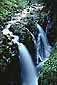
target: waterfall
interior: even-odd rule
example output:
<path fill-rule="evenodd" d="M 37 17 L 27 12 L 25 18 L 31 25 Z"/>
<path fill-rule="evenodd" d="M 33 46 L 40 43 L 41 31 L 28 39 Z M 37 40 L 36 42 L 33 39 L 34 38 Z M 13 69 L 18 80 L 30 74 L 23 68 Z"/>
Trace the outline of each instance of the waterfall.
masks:
<path fill-rule="evenodd" d="M 4 30 L 2 31 L 4 35 L 10 34 L 11 36 L 12 34 L 13 33 L 9 31 L 9 27 L 10 29 L 11 24 L 8 24 Z"/>
<path fill-rule="evenodd" d="M 40 76 L 36 74 L 39 73 L 41 70 L 44 63 L 47 59 L 50 54 L 51 50 L 51 47 L 48 42 L 47 37 L 44 31 L 40 25 L 36 23 L 37 32 L 38 30 L 39 32 L 37 39 L 37 42 L 34 35 L 32 35 L 34 34 L 30 32 L 29 29 L 25 28 L 29 33 L 32 37 L 32 39 L 33 41 L 37 52 L 35 53 L 37 53 L 35 57 L 34 57 L 35 59 L 37 55 L 37 64 L 39 64 L 35 67 L 33 62 L 31 58 L 31 56 L 28 51 L 26 47 L 21 43 L 19 43 L 19 37 L 15 35 L 12 35 L 14 34 L 10 31 L 9 30 L 12 24 L 18 24 L 19 23 L 24 24 L 21 19 L 22 19 L 23 16 L 23 18 L 26 17 L 27 13 L 26 15 L 27 11 L 25 14 L 22 12 L 22 18 L 21 16 L 17 17 L 19 16 L 15 17 L 12 17 L 11 21 L 9 21 L 7 26 L 6 27 L 2 32 L 4 33 L 2 34 L 8 35 L 6 34 L 10 34 L 11 37 L 14 37 L 14 39 L 12 39 L 13 43 L 16 43 L 18 46 L 19 53 L 18 57 L 20 61 L 21 73 L 21 75 L 22 85 L 38 85 L 38 81 L 37 81 L 39 77 Z M 38 62 L 39 58 L 42 62 L 40 63 Z"/>
<path fill-rule="evenodd" d="M 35 68 L 33 62 L 31 58 L 31 56 L 28 51 L 26 47 L 21 43 L 18 42 L 18 36 L 13 35 L 14 39 L 13 38 L 13 42 L 17 43 L 20 55 L 19 57 L 21 68 L 21 79 L 23 84 L 21 85 L 38 85 L 37 77 Z"/>
<path fill-rule="evenodd" d="M 9 31 L 9 29 L 11 25 L 12 24 L 8 24 L 6 28 L 2 31 L 4 35 L 10 34 L 11 37 L 14 37 L 14 39 L 12 39 L 13 43 L 17 43 L 20 55 L 19 56 L 20 63 L 21 67 L 21 75 L 22 85 L 38 85 L 37 77 L 35 68 L 33 62 L 31 58 L 31 56 L 26 48 L 23 44 L 18 42 L 19 38 L 18 36 L 14 35 L 13 34 L 13 33 Z"/>
<path fill-rule="evenodd" d="M 20 58 L 21 70 L 21 78 L 23 82 L 23 85 L 38 85 L 37 82 L 37 78 L 35 68 L 32 61 L 31 57 L 28 51 L 25 46 L 21 43 L 20 42 L 18 46 L 20 54 Z"/>
<path fill-rule="evenodd" d="M 51 49 L 51 47 L 48 42 L 45 32 L 44 32 L 42 27 L 38 24 L 36 22 L 36 27 L 39 32 L 37 42 L 37 61 L 39 57 L 41 61 L 44 61 L 42 60 L 46 58 L 50 55 Z"/>

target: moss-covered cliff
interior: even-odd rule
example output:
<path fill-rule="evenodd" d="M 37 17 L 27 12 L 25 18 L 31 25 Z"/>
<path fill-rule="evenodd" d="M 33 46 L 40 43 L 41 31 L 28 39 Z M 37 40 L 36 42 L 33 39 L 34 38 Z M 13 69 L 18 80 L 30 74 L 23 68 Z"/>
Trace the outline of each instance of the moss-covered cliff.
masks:
<path fill-rule="evenodd" d="M 52 50 L 52 52 L 49 58 L 45 63 L 43 67 L 43 71 L 39 79 L 39 85 L 57 85 L 57 43 Z"/>

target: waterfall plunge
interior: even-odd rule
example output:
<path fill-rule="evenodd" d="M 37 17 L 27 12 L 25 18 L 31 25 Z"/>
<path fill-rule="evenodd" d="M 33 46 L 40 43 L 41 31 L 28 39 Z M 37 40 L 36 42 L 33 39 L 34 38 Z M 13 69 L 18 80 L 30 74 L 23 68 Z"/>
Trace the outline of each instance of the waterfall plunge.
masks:
<path fill-rule="evenodd" d="M 17 43 L 20 55 L 19 60 L 20 60 L 21 70 L 21 75 L 22 85 L 38 85 L 37 77 L 35 68 L 33 62 L 29 53 L 27 49 L 23 44 L 18 42 L 18 37 L 14 35 L 13 34 L 14 39 L 13 40 L 14 43 Z"/>
<path fill-rule="evenodd" d="M 15 43 L 17 43 L 20 55 L 19 57 L 21 68 L 21 75 L 22 85 L 38 85 L 37 77 L 35 68 L 33 62 L 29 53 L 25 46 L 21 43 L 18 42 L 19 37 L 15 35 L 13 35 L 13 33 L 9 31 L 9 29 L 11 25 L 12 24 L 8 24 L 6 28 L 2 31 L 4 35 L 5 35 L 9 34 L 13 37 L 15 38 L 11 40 Z"/>
<path fill-rule="evenodd" d="M 15 35 L 13 35 L 13 33 L 9 31 L 9 29 L 12 24 L 13 23 L 8 24 L 6 28 L 3 30 L 3 34 L 5 34 L 5 35 L 9 34 L 13 37 L 15 38 L 11 40 L 15 43 L 17 43 L 20 55 L 19 57 L 21 68 L 21 73 L 22 85 L 38 85 L 37 77 L 34 65 L 30 55 L 28 51 L 25 46 L 21 43 L 18 42 L 19 37 Z M 44 56 L 43 57 L 47 57 L 51 54 L 50 53 L 51 50 L 47 40 L 46 35 L 43 30 L 39 24 L 35 24 L 37 25 L 37 29 L 39 30 L 39 34 L 37 42 L 36 42 L 34 37 L 33 34 L 32 35 L 30 31 L 30 33 L 32 37 L 34 41 L 35 47 L 36 45 L 37 53 L 37 61 L 39 57 L 39 55 L 42 62 L 42 55 L 41 57 L 39 51 L 39 47 L 41 51 L 42 48 L 40 48 L 41 46 L 40 41 L 41 43 L 40 38 L 41 38 L 43 43 L 45 52 L 44 51 L 42 52 L 46 55 Z M 37 69 L 38 73 L 39 71 L 39 69 L 40 67 L 40 71 L 43 65 L 44 61 L 43 60 L 42 64 L 38 65 L 36 69 Z"/>
<path fill-rule="evenodd" d="M 21 43 L 20 42 L 18 46 L 19 48 L 20 56 L 21 70 L 21 77 L 23 81 L 23 85 L 38 85 L 37 82 L 37 78 L 35 68 L 32 61 L 31 57 L 25 46 Z"/>

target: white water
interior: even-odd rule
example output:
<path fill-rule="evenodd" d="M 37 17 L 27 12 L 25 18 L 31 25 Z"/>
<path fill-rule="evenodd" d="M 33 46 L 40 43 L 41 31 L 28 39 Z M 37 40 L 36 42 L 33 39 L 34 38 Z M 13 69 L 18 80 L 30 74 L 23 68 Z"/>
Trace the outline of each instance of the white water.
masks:
<path fill-rule="evenodd" d="M 17 17 L 19 19 L 9 21 L 7 27 L 3 30 L 3 34 L 8 35 L 6 34 L 11 34 L 9 35 L 15 38 L 11 40 L 15 43 L 17 43 L 20 55 L 19 57 L 21 68 L 21 75 L 22 85 L 38 85 L 37 77 L 36 72 L 37 70 L 37 73 L 40 72 L 41 69 L 48 56 L 50 55 L 51 47 L 49 46 L 47 38 L 45 33 L 40 25 L 36 23 L 37 28 L 39 31 L 38 39 L 36 43 L 36 40 L 33 34 L 27 29 L 30 34 L 32 37 L 37 50 L 37 63 L 40 63 L 38 61 L 39 57 L 42 62 L 38 65 L 37 64 L 36 70 L 35 72 L 35 68 L 33 62 L 31 58 L 31 56 L 26 48 L 23 44 L 18 42 L 19 38 L 18 36 L 14 35 L 13 34 L 13 33 L 9 31 L 9 29 L 12 24 L 19 23 L 21 18 L 20 16 L 19 18 Z M 42 43 L 44 47 L 44 51 L 41 47 Z M 21 17 L 23 17 L 27 16 L 25 15 L 23 16 Z M 41 40 L 42 38 L 42 42 L 41 44 Z M 40 49 L 41 52 L 39 52 Z M 39 78 L 39 75 L 38 76 Z"/>
<path fill-rule="evenodd" d="M 25 46 L 21 43 L 18 42 L 19 37 L 15 35 L 13 35 L 13 33 L 9 31 L 9 29 L 11 25 L 12 24 L 8 24 L 6 28 L 3 30 L 3 34 L 5 35 L 9 34 L 13 37 L 15 38 L 11 40 L 15 43 L 17 43 L 20 55 L 19 57 L 21 68 L 21 75 L 22 85 L 38 85 L 37 77 L 35 68 L 33 62 L 29 53 Z"/>
<path fill-rule="evenodd" d="M 38 85 L 37 77 L 35 68 L 33 62 L 31 58 L 31 56 L 26 48 L 23 44 L 18 42 L 18 36 L 13 35 L 14 39 L 13 40 L 14 43 L 17 43 L 20 55 L 19 57 L 20 61 L 21 69 L 21 75 L 22 85 Z"/>
<path fill-rule="evenodd" d="M 32 61 L 31 57 L 25 46 L 21 43 L 20 42 L 18 46 L 19 48 L 20 56 L 21 70 L 21 79 L 23 83 L 23 85 L 38 85 L 37 82 L 37 78 L 35 68 Z"/>
<path fill-rule="evenodd" d="M 51 51 L 50 47 L 47 41 L 45 40 L 47 39 L 43 30 L 40 25 L 37 24 L 37 28 L 39 31 L 39 33 L 37 43 L 34 36 L 28 29 L 28 31 L 32 37 L 35 43 L 34 44 L 36 45 L 37 49 L 37 61 L 39 57 L 42 62 L 38 65 L 37 64 L 36 70 L 33 63 L 33 62 L 31 58 L 31 56 L 26 48 L 23 44 L 18 42 L 19 38 L 18 36 L 14 35 L 13 34 L 13 33 L 9 31 L 9 29 L 12 24 L 8 24 L 6 28 L 3 30 L 3 34 L 6 34 L 4 35 L 11 34 L 9 35 L 15 38 L 11 40 L 15 43 L 17 43 L 20 55 L 19 57 L 21 68 L 21 75 L 22 85 L 38 85 L 38 81 L 37 81 L 39 77 L 39 74 L 37 76 L 36 72 L 39 73 L 40 71 L 41 70 L 43 65 L 46 60 L 43 60 L 43 59 L 41 55 L 40 57 L 39 48 L 40 50 L 43 49 L 39 47 L 41 47 L 40 41 L 41 43 L 40 39 L 41 37 L 44 47 L 44 48 L 43 52 L 45 56 L 42 56 L 45 57 L 47 60 L 46 56 L 47 58 L 50 54 L 50 50 Z M 45 52 L 44 53 L 44 51 L 45 51 Z M 43 54 L 42 53 L 42 55 L 43 55 Z M 38 63 L 39 63 L 39 62 L 38 61 Z"/>
<path fill-rule="evenodd" d="M 50 55 L 50 52 L 51 52 L 51 46 L 49 45 L 45 32 L 43 31 L 43 28 L 39 24 L 36 23 L 37 28 L 39 32 L 39 34 L 38 34 L 38 39 L 37 39 L 37 60 L 38 60 L 39 57 L 41 61 L 43 61 L 43 59 L 47 58 Z M 43 48 L 41 48 L 41 44 Z M 42 42 L 41 42 L 42 39 Z M 37 62 L 39 62 L 37 61 Z M 39 51 L 40 51 L 40 52 Z"/>

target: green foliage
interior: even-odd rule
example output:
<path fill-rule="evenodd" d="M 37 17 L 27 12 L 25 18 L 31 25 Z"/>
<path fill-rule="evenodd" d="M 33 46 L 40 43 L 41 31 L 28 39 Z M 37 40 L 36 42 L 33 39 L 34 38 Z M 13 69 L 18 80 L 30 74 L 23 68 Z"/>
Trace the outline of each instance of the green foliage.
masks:
<path fill-rule="evenodd" d="M 14 45 L 12 41 L 11 42 L 11 38 L 10 35 L 6 35 L 8 36 L 2 34 L 2 32 L 0 32 L 0 71 L 5 71 L 6 68 L 9 63 L 11 63 L 14 58 L 18 56 L 16 54 L 17 50 L 16 52 L 12 50 L 14 47 Z M 15 46 L 16 46 L 16 45 L 15 44 Z"/>
<path fill-rule="evenodd" d="M 57 49 L 55 48 L 54 48 L 50 56 L 49 60 L 45 63 L 44 68 L 44 72 L 51 72 L 52 71 L 57 72 Z"/>
<path fill-rule="evenodd" d="M 17 10 L 17 7 L 18 9 L 22 7 L 23 8 L 26 4 L 26 0 L 0 0 L 0 21 L 2 18 L 2 20 L 11 12 L 15 10 Z"/>
<path fill-rule="evenodd" d="M 49 59 L 47 61 L 44 65 L 42 74 L 39 79 L 39 83 L 41 81 L 40 85 L 47 85 L 45 84 L 50 85 L 57 85 L 57 44 L 53 49 Z"/>
<path fill-rule="evenodd" d="M 17 50 L 18 49 L 16 43 L 15 45 L 12 41 L 12 37 L 11 39 L 10 35 L 3 35 L 2 31 L 1 33 L 0 31 L 0 84 L 3 85 L 8 85 L 10 82 L 10 84 L 11 85 L 11 83 L 14 83 L 14 81 L 16 85 L 20 85 L 19 84 L 21 85 L 20 74 L 20 65 L 19 67 L 20 64 L 18 59 L 18 55 Z"/>
<path fill-rule="evenodd" d="M 17 3 L 18 7 L 23 7 L 27 4 L 27 0 L 16 0 L 16 5 Z"/>

